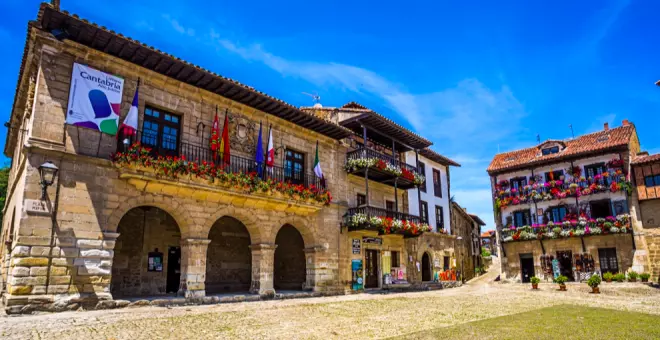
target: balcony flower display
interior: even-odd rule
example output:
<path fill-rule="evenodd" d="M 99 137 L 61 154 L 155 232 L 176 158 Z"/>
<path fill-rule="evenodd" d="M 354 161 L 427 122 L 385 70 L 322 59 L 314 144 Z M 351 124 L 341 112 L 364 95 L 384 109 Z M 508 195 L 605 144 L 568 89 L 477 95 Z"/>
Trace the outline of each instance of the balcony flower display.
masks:
<path fill-rule="evenodd" d="M 577 219 L 567 220 L 560 223 L 550 222 L 546 225 L 542 224 L 533 224 L 532 226 L 512 227 L 505 228 L 503 231 L 503 242 L 520 241 L 536 239 L 554 239 L 606 234 L 619 234 L 631 232 L 630 216 L 626 214 L 615 216 L 610 216 L 606 218 L 588 219 L 584 216 Z"/>
<path fill-rule="evenodd" d="M 348 224 L 349 227 L 368 227 L 377 228 L 381 234 L 385 235 L 392 234 L 399 234 L 413 236 L 419 235 L 424 232 L 428 232 L 432 230 L 428 224 L 422 223 L 415 223 L 410 221 L 381 216 L 368 217 L 366 214 L 358 213 L 350 217 Z M 445 233 L 442 230 L 438 232 Z"/>
<path fill-rule="evenodd" d="M 425 179 L 423 175 L 416 173 L 391 162 L 378 158 L 355 158 L 347 160 L 347 161 L 344 167 L 345 171 L 350 172 L 354 172 L 366 168 L 374 167 L 384 172 L 397 177 L 402 177 L 411 181 L 414 185 L 418 186 L 424 183 Z"/>
<path fill-rule="evenodd" d="M 155 159 L 150 153 L 150 149 L 135 142 L 126 152 L 118 152 L 110 156 L 116 167 L 137 166 L 152 172 L 157 176 L 173 179 L 185 176 L 202 179 L 211 184 L 215 184 L 225 187 L 232 187 L 236 190 L 246 193 L 277 193 L 286 198 L 301 202 L 314 202 L 326 204 L 330 204 L 332 200 L 332 195 L 327 189 L 314 186 L 295 185 L 289 182 L 278 181 L 271 178 L 258 176 L 256 172 L 229 172 L 221 166 L 205 162 L 199 163 L 186 160 L 185 157 L 160 156 Z"/>

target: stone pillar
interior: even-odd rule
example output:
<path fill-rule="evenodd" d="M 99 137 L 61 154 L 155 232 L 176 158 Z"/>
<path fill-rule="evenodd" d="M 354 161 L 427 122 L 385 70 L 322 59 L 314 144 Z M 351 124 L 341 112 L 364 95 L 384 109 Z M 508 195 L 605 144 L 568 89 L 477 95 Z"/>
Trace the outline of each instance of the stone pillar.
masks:
<path fill-rule="evenodd" d="M 180 286 L 178 295 L 182 295 L 187 299 L 198 299 L 205 296 L 206 262 L 208 244 L 212 241 L 208 239 L 183 239 L 181 242 L 181 269 Z"/>
<path fill-rule="evenodd" d="M 262 243 L 260 244 L 255 244 L 250 246 L 252 253 L 252 276 L 250 292 L 254 294 L 265 295 L 275 295 L 274 284 L 274 253 L 277 246 L 274 244 Z"/>
<path fill-rule="evenodd" d="M 304 249 L 306 260 L 306 281 L 304 287 L 305 290 L 311 290 L 318 291 L 322 290 L 322 286 L 326 286 L 332 282 L 326 282 L 332 279 L 329 266 L 329 259 L 325 252 L 325 248 L 321 246 L 314 246 Z"/>

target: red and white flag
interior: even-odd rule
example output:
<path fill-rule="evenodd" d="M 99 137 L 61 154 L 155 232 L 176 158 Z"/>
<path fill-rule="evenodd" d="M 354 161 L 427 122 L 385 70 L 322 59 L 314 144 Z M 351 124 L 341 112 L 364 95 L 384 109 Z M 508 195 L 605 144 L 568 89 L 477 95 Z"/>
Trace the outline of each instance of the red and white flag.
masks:
<path fill-rule="evenodd" d="M 269 167 L 273 167 L 274 165 L 275 150 L 274 150 L 272 134 L 272 125 L 269 129 L 268 144 L 266 154 L 267 155 L 266 160 L 266 166 Z"/>
<path fill-rule="evenodd" d="M 138 101 L 139 83 L 138 79 L 138 84 L 135 92 L 133 101 L 128 113 L 122 124 L 120 125 L 119 130 L 120 133 L 117 134 L 118 138 L 120 135 L 124 138 L 130 137 L 135 135 L 137 131 L 138 125 Z"/>

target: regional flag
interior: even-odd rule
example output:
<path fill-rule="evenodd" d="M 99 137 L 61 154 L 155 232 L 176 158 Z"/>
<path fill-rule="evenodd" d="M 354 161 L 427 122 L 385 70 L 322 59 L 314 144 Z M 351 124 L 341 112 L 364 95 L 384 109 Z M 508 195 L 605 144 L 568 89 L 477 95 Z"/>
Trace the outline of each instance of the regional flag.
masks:
<path fill-rule="evenodd" d="M 316 148 L 314 164 L 314 172 L 317 177 L 321 179 L 321 184 L 324 188 L 325 186 L 325 179 L 322 170 L 319 158 L 319 145 L 317 140 Z"/>

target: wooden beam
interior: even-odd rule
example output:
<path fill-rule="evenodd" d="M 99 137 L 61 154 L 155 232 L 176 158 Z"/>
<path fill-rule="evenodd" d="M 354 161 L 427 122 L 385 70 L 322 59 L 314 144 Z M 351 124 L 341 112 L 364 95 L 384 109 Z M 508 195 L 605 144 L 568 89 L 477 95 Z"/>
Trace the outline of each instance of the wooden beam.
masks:
<path fill-rule="evenodd" d="M 113 35 L 112 35 L 109 41 L 106 45 L 104 49 L 103 50 L 104 53 L 109 53 L 107 52 L 111 49 L 110 48 L 114 43 L 116 39 L 117 38 Z"/>

